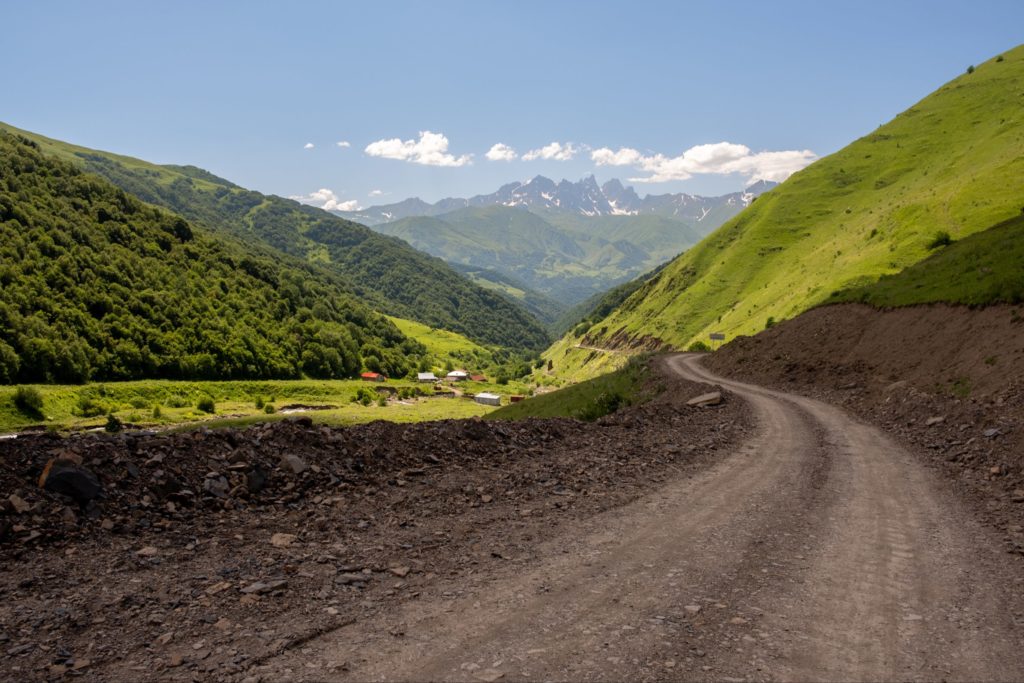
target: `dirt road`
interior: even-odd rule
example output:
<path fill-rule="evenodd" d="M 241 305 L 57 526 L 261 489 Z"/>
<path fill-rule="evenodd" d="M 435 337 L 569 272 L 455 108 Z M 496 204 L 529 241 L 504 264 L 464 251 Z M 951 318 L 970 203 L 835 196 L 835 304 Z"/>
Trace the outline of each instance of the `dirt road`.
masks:
<path fill-rule="evenodd" d="M 634 503 L 569 525 L 544 542 L 531 571 L 492 571 L 462 592 L 439 592 L 325 635 L 266 663 L 254 672 L 269 679 L 404 680 L 635 680 L 668 679 L 747 680 L 1020 680 L 1024 674 L 1024 581 L 1020 559 L 999 553 L 988 532 L 945 489 L 942 482 L 884 434 L 823 403 L 717 378 L 701 368 L 697 356 L 679 355 L 665 360 L 675 372 L 692 380 L 719 383 L 751 403 L 759 426 L 755 436 L 708 470 L 675 480 Z"/>

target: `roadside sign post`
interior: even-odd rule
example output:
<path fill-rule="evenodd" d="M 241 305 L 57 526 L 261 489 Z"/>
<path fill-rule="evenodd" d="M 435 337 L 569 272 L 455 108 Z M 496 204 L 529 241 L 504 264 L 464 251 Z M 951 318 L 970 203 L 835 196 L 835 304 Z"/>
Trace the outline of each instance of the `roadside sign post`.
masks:
<path fill-rule="evenodd" d="M 725 333 L 716 332 L 714 333 L 710 333 L 710 338 L 713 343 L 712 346 L 713 349 L 718 348 L 714 344 L 714 342 L 719 342 L 719 347 L 721 342 L 725 340 Z"/>

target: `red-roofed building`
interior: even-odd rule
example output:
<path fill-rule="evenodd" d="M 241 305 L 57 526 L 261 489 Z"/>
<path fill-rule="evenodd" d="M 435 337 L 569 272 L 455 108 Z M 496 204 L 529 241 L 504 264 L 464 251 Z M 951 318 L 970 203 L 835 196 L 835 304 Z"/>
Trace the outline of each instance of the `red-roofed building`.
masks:
<path fill-rule="evenodd" d="M 385 382 L 388 378 L 384 375 L 379 373 L 373 372 L 365 372 L 361 374 L 361 378 L 363 381 L 374 382 Z"/>
<path fill-rule="evenodd" d="M 486 377 L 482 375 L 476 374 L 477 375 L 472 375 L 471 374 L 470 379 L 475 382 L 485 382 L 487 381 Z"/>

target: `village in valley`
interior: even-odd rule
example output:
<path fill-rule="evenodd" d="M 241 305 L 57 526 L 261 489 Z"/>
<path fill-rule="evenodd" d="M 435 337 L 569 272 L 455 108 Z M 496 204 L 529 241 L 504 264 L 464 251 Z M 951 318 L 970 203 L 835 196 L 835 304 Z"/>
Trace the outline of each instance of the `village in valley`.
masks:
<path fill-rule="evenodd" d="M 469 398 L 482 405 L 499 407 L 503 404 L 503 395 L 490 391 L 474 392 L 472 383 L 484 384 L 488 382 L 487 376 L 480 374 L 474 374 L 464 369 L 453 369 L 443 377 L 439 377 L 432 371 L 418 372 L 416 381 L 421 384 L 432 384 L 432 395 L 438 397 L 458 397 Z M 386 383 L 389 378 L 382 373 L 368 371 L 361 374 L 361 380 L 365 382 L 378 383 Z M 506 403 L 516 403 L 522 401 L 526 396 L 515 394 L 510 394 Z M 382 388 L 378 389 L 378 393 L 385 394 L 398 393 Z"/>

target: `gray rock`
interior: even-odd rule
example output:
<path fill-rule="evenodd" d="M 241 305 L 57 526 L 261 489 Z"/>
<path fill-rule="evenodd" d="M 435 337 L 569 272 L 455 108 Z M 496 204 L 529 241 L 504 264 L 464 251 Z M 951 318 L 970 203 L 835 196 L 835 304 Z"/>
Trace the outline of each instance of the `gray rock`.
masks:
<path fill-rule="evenodd" d="M 722 402 L 722 393 L 716 391 L 700 395 L 687 401 L 687 406 L 697 406 L 701 407 L 717 405 Z"/>
<path fill-rule="evenodd" d="M 206 478 L 203 483 L 203 489 L 208 493 L 219 498 L 223 498 L 227 496 L 229 491 L 229 485 L 226 479 L 222 476 L 217 475 L 216 477 Z"/>
<path fill-rule="evenodd" d="M 299 456 L 292 454 L 286 454 L 281 456 L 280 460 L 282 468 L 287 469 L 297 475 L 303 473 L 308 467 L 307 463 Z"/>

